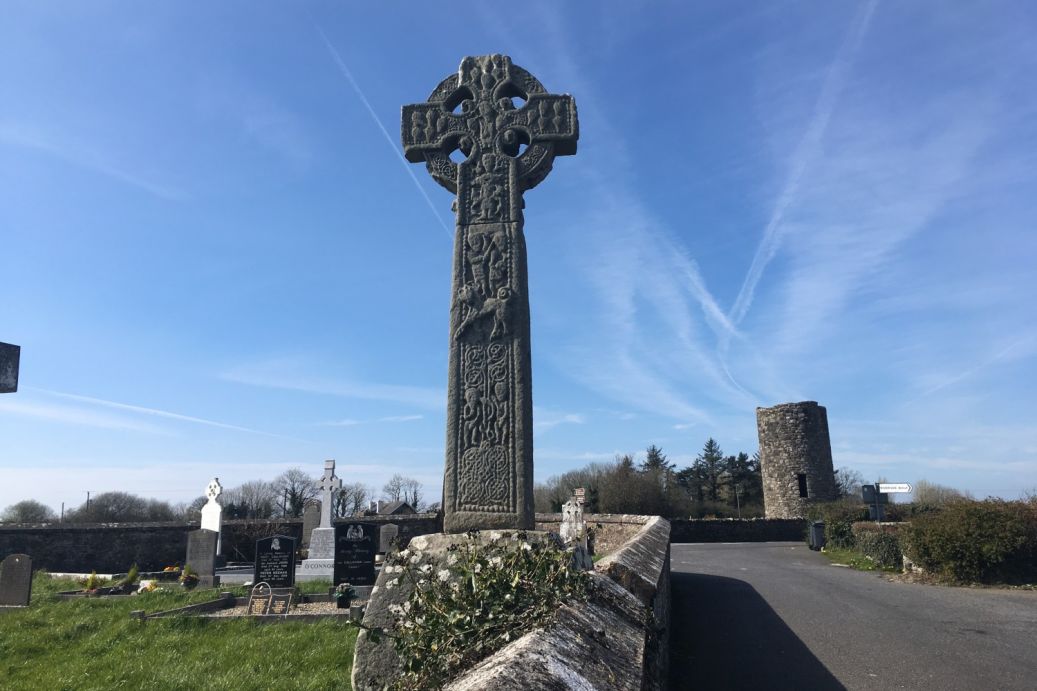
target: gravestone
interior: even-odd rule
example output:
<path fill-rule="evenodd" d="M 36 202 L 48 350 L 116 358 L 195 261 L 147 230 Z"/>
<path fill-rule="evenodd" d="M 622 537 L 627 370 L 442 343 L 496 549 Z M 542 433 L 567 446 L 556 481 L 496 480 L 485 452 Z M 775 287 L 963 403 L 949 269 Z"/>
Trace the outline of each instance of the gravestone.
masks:
<path fill-rule="evenodd" d="M 581 567 L 588 570 L 594 566 L 588 548 L 587 532 L 583 514 L 583 503 L 575 496 L 562 505 L 562 517 L 560 526 L 559 535 L 567 547 L 573 551 L 575 563 Z"/>
<path fill-rule="evenodd" d="M 320 522 L 318 527 L 312 529 L 309 539 L 308 558 L 301 563 L 302 575 L 309 580 L 320 578 L 331 578 L 334 570 L 335 542 L 335 530 L 332 526 L 332 512 L 334 504 L 334 496 L 341 490 L 342 482 L 335 474 L 335 460 L 326 460 L 324 473 L 319 482 L 322 498 L 320 505 Z"/>
<path fill-rule="evenodd" d="M 348 523 L 335 526 L 335 542 L 333 584 L 348 583 L 354 586 L 374 585 L 375 579 L 375 560 L 378 544 L 378 526 L 370 523 Z"/>
<path fill-rule="evenodd" d="M 380 527 L 379 538 L 379 547 L 378 552 L 383 554 L 391 551 L 394 547 L 393 542 L 398 536 L 399 530 L 399 526 L 395 524 L 385 524 Z"/>
<path fill-rule="evenodd" d="M 222 492 L 222 487 L 217 478 L 213 478 L 207 486 L 205 494 L 208 502 L 201 508 L 201 528 L 212 531 L 217 533 L 217 540 L 216 555 L 222 555 L 222 507 L 218 499 Z"/>
<path fill-rule="evenodd" d="M 295 585 L 295 550 L 296 540 L 288 536 L 279 535 L 256 540 L 253 583 L 266 583 L 273 588 L 285 588 Z"/>
<path fill-rule="evenodd" d="M 32 559 L 26 554 L 13 554 L 6 557 L 0 564 L 0 606 L 23 607 L 28 606 L 30 601 L 32 581 Z"/>
<path fill-rule="evenodd" d="M 300 548 L 308 549 L 310 545 L 311 533 L 320 523 L 321 502 L 314 501 L 310 501 L 305 504 L 303 511 L 303 524 Z"/>
<path fill-rule="evenodd" d="M 17 391 L 19 370 L 20 354 L 20 346 L 4 343 L 0 343 L 0 393 L 13 393 Z"/>
<path fill-rule="evenodd" d="M 444 480 L 444 532 L 456 533 L 482 529 L 530 529 L 534 528 L 531 358 L 526 253 L 523 231 L 523 192 L 539 184 L 550 172 L 555 156 L 575 154 L 579 127 L 573 97 L 549 94 L 536 78 L 501 54 L 463 58 L 458 71 L 440 82 L 425 103 L 403 106 L 402 138 L 405 156 L 410 162 L 424 162 L 432 177 L 455 195 L 456 222 L 450 326 L 446 458 Z M 467 158 L 455 164 L 449 154 L 459 149 Z M 526 102 L 516 109 L 514 98 Z"/>
<path fill-rule="evenodd" d="M 270 585 L 262 582 L 257 582 L 252 588 L 246 610 L 248 615 L 265 615 L 269 610 L 273 595 Z"/>
<path fill-rule="evenodd" d="M 212 588 L 215 584 L 215 573 L 216 549 L 219 535 L 215 532 L 203 529 L 188 532 L 187 554 L 185 560 L 185 566 L 190 566 L 199 578 L 199 587 L 206 588 Z"/>

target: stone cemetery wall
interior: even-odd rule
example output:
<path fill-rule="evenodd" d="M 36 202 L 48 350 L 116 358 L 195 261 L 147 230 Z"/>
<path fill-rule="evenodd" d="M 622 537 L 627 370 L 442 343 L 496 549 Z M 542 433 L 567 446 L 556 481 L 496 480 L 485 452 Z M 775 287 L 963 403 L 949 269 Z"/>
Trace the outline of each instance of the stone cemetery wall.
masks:
<path fill-rule="evenodd" d="M 135 562 L 142 571 L 160 570 L 167 566 L 183 563 L 187 547 L 187 536 L 190 531 L 199 529 L 199 522 L 162 522 L 156 523 L 80 524 L 0 524 L 0 557 L 15 553 L 24 553 L 32 557 L 34 568 L 58 572 L 86 572 L 113 573 L 124 572 Z M 230 561 L 253 561 L 256 539 L 279 533 L 300 539 L 302 531 L 302 519 L 281 520 L 224 520 L 223 525 L 223 555 Z M 417 514 L 404 516 L 364 516 L 363 521 L 377 524 L 392 523 L 399 526 L 399 537 L 404 544 L 417 535 L 440 532 L 443 526 L 439 514 Z"/>
<path fill-rule="evenodd" d="M 648 517 L 636 515 L 612 514 L 584 514 L 584 521 L 593 544 L 593 553 L 597 555 L 606 555 L 613 552 L 633 537 L 644 525 Z M 561 522 L 561 514 L 538 514 L 536 516 L 536 529 L 559 533 Z"/>
<path fill-rule="evenodd" d="M 752 518 L 748 519 L 669 519 L 671 526 L 670 539 L 674 543 L 747 542 L 800 541 L 804 539 L 808 521 L 804 519 L 774 519 Z M 583 514 L 587 527 L 594 532 L 595 555 L 608 555 L 638 532 L 646 520 L 646 516 L 612 514 Z M 539 513 L 536 517 L 537 529 L 558 532 L 562 515 Z"/>
<path fill-rule="evenodd" d="M 808 505 L 815 502 L 835 500 L 838 495 L 834 472 L 826 409 L 812 400 L 756 409 L 766 518 L 805 518 Z"/>
<path fill-rule="evenodd" d="M 672 519 L 671 542 L 676 543 L 745 542 L 803 541 L 807 528 L 807 521 L 803 519 L 770 519 L 755 518 L 751 519 Z"/>
<path fill-rule="evenodd" d="M 598 562 L 592 575 L 591 596 L 586 603 L 562 606 L 551 625 L 525 635 L 480 663 L 445 688 L 451 691 L 472 691 L 490 688 L 505 691 L 556 688 L 642 689 L 655 691 L 664 688 L 668 672 L 670 613 L 669 523 L 660 517 L 627 516 L 625 525 L 637 525 L 638 529 L 608 557 Z"/>

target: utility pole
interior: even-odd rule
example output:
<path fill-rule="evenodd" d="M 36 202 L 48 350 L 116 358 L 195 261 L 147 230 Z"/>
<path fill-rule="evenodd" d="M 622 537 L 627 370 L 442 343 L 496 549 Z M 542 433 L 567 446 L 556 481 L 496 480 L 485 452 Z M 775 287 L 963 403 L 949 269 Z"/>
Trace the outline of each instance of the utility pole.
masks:
<path fill-rule="evenodd" d="M 59 522 L 63 523 L 64 517 L 65 508 L 65 504 L 63 501 L 61 504 L 61 514 Z"/>

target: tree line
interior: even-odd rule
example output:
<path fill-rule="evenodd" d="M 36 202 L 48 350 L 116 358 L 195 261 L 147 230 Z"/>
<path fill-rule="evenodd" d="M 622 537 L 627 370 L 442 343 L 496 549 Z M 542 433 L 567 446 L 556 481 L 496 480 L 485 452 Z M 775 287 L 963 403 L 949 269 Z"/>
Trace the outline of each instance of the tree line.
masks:
<path fill-rule="evenodd" d="M 204 494 L 189 502 L 173 503 L 120 491 L 101 492 L 78 506 L 65 511 L 63 519 L 50 507 L 33 499 L 27 499 L 8 506 L 0 514 L 0 523 L 43 523 L 61 520 L 72 523 L 199 521 L 201 508 L 208 502 Z M 319 479 L 298 468 L 290 468 L 272 480 L 252 480 L 224 490 L 220 497 L 224 519 L 271 519 L 300 517 L 307 503 L 320 498 Z M 413 478 L 396 474 L 383 486 L 380 496 L 375 488 L 359 483 L 345 483 L 333 497 L 333 516 L 340 517 L 356 515 L 368 509 L 372 501 L 379 498 L 388 502 L 405 501 L 417 511 L 436 511 L 438 504 L 425 504 L 422 484 Z"/>
<path fill-rule="evenodd" d="M 618 455 L 612 462 L 596 463 L 550 478 L 534 488 L 536 510 L 542 512 L 558 512 L 577 487 L 585 488 L 585 510 L 592 513 L 624 513 L 673 517 L 735 516 L 750 517 L 763 515 L 763 495 L 759 456 L 742 452 L 732 455 L 725 455 L 718 443 L 711 437 L 691 464 L 679 470 L 655 444 L 648 447 L 644 460 L 638 463 L 631 454 Z"/>

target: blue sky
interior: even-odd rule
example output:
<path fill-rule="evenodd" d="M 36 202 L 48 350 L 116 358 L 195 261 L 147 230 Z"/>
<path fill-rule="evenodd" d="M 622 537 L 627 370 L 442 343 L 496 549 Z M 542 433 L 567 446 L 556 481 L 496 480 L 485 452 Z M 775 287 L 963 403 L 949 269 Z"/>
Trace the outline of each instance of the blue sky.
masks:
<path fill-rule="evenodd" d="M 574 94 L 580 113 L 581 147 L 525 198 L 532 319 L 536 478 L 658 444 L 681 467 L 713 436 L 726 452 L 756 451 L 755 406 L 810 399 L 828 407 L 835 464 L 894 481 L 928 480 L 1010 499 L 1037 487 L 1037 339 L 1036 274 L 1037 52 L 1031 3 L 528 3 L 520 13 L 492 3 L 311 3 L 5 3 L 0 11 L 0 240 L 3 278 L 0 340 L 22 345 L 21 390 L 0 398 L 0 507 L 27 497 L 74 506 L 90 492 L 120 489 L 177 502 L 197 497 L 214 474 L 229 486 L 298 465 L 318 475 L 324 458 L 336 458 L 343 480 L 379 486 L 396 471 L 422 479 L 430 496 L 439 494 L 442 470 L 452 227 L 451 196 L 399 155 L 399 106 L 420 101 L 469 54 L 506 53 L 554 92 Z"/>

